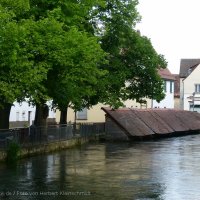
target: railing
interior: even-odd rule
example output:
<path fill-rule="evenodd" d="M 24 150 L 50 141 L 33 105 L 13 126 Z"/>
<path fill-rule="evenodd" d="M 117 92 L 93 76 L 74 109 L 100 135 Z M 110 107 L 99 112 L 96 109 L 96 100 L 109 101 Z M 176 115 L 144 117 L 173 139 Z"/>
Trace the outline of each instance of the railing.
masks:
<path fill-rule="evenodd" d="M 78 128 L 81 137 L 87 137 L 85 138 L 90 137 L 97 136 L 101 134 L 105 133 L 105 123 L 92 123 L 94 124 L 86 123 L 88 124 L 84 123 L 86 124 L 81 124 L 77 125 L 79 126 L 79 130 Z"/>
<path fill-rule="evenodd" d="M 8 145 L 11 141 L 15 141 L 23 147 L 28 146 L 41 144 L 45 144 L 53 142 L 68 140 L 75 138 L 75 137 L 88 138 L 99 136 L 101 134 L 105 133 L 105 123 L 92 123 L 88 124 L 73 124 L 57 125 L 45 127 L 41 127 L 31 126 L 27 128 L 20 128 L 4 130 L 0 130 L 0 149 L 6 149 Z"/>

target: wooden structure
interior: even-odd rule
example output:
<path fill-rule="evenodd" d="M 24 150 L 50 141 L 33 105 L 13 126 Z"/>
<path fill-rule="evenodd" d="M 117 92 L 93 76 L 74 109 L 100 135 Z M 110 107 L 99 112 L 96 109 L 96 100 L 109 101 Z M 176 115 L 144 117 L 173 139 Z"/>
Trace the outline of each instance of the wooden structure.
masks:
<path fill-rule="evenodd" d="M 142 139 L 146 139 L 163 137 L 176 136 L 188 134 L 200 133 L 200 115 L 199 113 L 187 111 L 170 109 L 135 109 L 125 108 L 114 110 L 110 108 L 102 108 L 106 114 L 106 122 L 105 126 L 106 132 L 108 138 L 114 140 L 125 140 Z"/>

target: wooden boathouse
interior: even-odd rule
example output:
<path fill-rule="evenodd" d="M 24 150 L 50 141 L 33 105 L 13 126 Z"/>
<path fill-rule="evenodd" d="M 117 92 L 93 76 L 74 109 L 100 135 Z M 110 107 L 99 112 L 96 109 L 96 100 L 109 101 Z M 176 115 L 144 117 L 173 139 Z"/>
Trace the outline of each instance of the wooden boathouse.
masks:
<path fill-rule="evenodd" d="M 128 140 L 147 139 L 164 137 L 177 136 L 191 134 L 196 134 L 200 133 L 200 114 L 196 112 L 186 111 L 182 110 L 168 109 L 138 109 L 124 108 L 115 110 L 111 108 L 107 108 L 103 107 L 102 109 L 106 114 L 106 122 L 105 126 L 106 134 L 107 138 L 113 140 Z"/>

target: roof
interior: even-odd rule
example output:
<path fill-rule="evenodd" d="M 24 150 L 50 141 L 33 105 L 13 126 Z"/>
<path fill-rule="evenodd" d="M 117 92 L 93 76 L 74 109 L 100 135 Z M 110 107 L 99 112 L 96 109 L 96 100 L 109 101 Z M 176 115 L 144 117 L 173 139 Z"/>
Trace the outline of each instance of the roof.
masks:
<path fill-rule="evenodd" d="M 125 134 L 129 137 L 136 136 L 136 137 L 141 136 L 156 135 L 154 134 L 160 135 L 174 133 L 181 132 L 200 131 L 200 114 L 189 111 L 178 110 L 172 109 L 137 109 L 123 108 L 115 110 L 108 108 L 102 108 L 107 115 L 109 117 L 122 129 L 123 129 Z"/>
<path fill-rule="evenodd" d="M 168 68 L 162 69 L 162 68 L 158 70 L 158 74 L 160 75 L 162 79 L 167 80 L 175 80 L 175 78 L 173 74 L 172 75 Z"/>
<path fill-rule="evenodd" d="M 193 70 L 194 66 L 198 66 L 196 65 L 200 64 L 200 59 L 181 59 L 180 64 L 180 70 L 179 74 L 180 78 L 186 78 L 190 73 L 190 69 Z"/>

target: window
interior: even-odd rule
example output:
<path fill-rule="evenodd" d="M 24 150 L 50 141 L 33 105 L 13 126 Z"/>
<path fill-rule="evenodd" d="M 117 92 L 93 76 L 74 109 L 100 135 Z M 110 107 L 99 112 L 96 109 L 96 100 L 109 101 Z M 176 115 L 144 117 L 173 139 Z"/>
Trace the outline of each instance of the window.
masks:
<path fill-rule="evenodd" d="M 164 81 L 164 92 L 167 92 L 167 83 L 168 82 Z"/>
<path fill-rule="evenodd" d="M 194 106 L 191 102 L 190 107 L 190 109 L 188 110 L 196 112 L 200 112 L 200 105 L 194 104 Z"/>
<path fill-rule="evenodd" d="M 174 92 L 173 91 L 173 83 L 174 82 L 170 81 L 170 93 Z"/>
<path fill-rule="evenodd" d="M 195 93 L 200 93 L 200 84 L 195 84 Z"/>
<path fill-rule="evenodd" d="M 23 111 L 22 114 L 22 120 L 25 121 L 25 111 Z"/>
<path fill-rule="evenodd" d="M 16 121 L 19 121 L 20 114 L 18 110 L 16 113 Z"/>
<path fill-rule="evenodd" d="M 82 109 L 82 110 L 77 112 L 77 120 L 87 120 L 87 108 L 86 108 Z"/>

